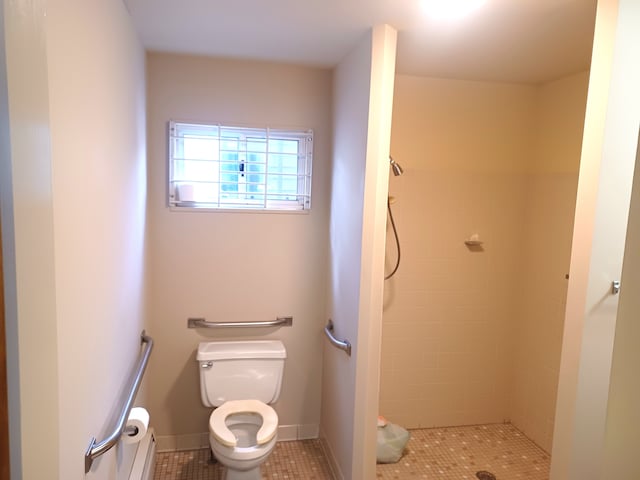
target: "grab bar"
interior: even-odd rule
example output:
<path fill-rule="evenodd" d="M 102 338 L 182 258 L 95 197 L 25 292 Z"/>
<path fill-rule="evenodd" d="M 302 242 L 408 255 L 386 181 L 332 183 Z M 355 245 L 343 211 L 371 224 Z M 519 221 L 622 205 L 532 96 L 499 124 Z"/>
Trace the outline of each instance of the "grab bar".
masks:
<path fill-rule="evenodd" d="M 89 473 L 94 459 L 105 453 L 113 447 L 127 430 L 126 423 L 129 415 L 147 365 L 153 345 L 153 339 L 145 334 L 144 329 L 141 334 L 141 342 L 145 347 L 141 355 L 131 387 L 125 403 L 122 408 L 117 422 L 112 432 L 106 439 L 99 443 L 92 437 L 88 448 L 85 454 L 85 473 Z"/>
<path fill-rule="evenodd" d="M 351 343 L 347 340 L 341 341 L 335 338 L 333 334 L 334 328 L 333 323 L 330 318 L 326 327 L 325 325 L 324 331 L 331 344 L 340 349 L 345 351 L 349 357 L 351 355 Z"/>
<path fill-rule="evenodd" d="M 287 316 L 289 317 L 278 317 L 274 320 L 249 322 L 210 322 L 203 318 L 189 318 L 187 324 L 188 328 L 223 328 L 232 327 L 230 328 L 240 327 L 244 328 L 251 327 L 265 327 L 288 326 L 292 326 L 293 322 L 293 317 Z"/>

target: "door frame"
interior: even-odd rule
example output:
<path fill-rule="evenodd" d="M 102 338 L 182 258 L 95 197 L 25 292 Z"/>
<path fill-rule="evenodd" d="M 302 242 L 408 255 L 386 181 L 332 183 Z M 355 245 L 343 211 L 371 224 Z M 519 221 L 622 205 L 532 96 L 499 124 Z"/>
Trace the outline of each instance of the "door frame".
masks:
<path fill-rule="evenodd" d="M 7 361 L 5 323 L 4 288 L 4 275 L 2 253 L 2 245 L 0 241 L 0 388 L 0 480 L 9 480 L 10 476 L 9 426 L 8 405 Z M 0 240 L 2 237 L 2 228 L 0 223 Z"/>

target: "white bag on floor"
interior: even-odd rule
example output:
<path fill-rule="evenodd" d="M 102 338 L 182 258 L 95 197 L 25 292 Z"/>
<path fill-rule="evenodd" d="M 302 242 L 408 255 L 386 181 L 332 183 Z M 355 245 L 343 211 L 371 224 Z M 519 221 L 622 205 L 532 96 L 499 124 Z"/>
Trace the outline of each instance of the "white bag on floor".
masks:
<path fill-rule="evenodd" d="M 399 461 L 403 454 L 404 449 L 409 439 L 410 435 L 408 431 L 401 426 L 391 423 L 387 423 L 383 426 L 378 426 L 377 431 L 377 463 L 395 463 Z"/>

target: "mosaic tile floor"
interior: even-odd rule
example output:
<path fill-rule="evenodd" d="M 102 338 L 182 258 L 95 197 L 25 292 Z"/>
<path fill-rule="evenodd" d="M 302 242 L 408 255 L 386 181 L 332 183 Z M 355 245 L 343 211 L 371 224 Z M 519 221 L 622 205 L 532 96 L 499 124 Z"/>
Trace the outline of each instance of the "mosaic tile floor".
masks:
<path fill-rule="evenodd" d="M 406 453 L 397 464 L 377 465 L 377 478 L 386 480 L 399 479 L 478 480 L 477 472 L 490 472 L 498 480 L 549 480 L 550 456 L 533 443 L 511 424 L 493 424 L 489 425 L 412 430 Z M 492 477 L 483 477 L 488 480 Z"/>
<path fill-rule="evenodd" d="M 285 479 L 294 480 L 300 479 L 311 480 L 333 480 L 319 440 L 306 440 L 302 441 L 278 442 L 270 458 L 262 465 L 262 480 L 281 480 Z M 222 480 L 222 467 L 218 464 L 209 464 L 209 450 L 200 450 L 157 453 L 154 480 Z"/>
<path fill-rule="evenodd" d="M 377 465 L 377 480 L 433 479 L 438 480 L 479 480 L 475 472 L 484 471 L 492 473 L 497 480 L 548 480 L 550 460 L 549 456 L 510 424 L 490 425 L 413 430 L 404 456 L 397 464 Z M 268 461 L 263 466 L 263 480 L 333 480 L 319 440 L 306 440 L 295 442 L 279 442 Z M 217 464 L 209 465 L 209 450 L 195 450 L 180 452 L 167 452 L 157 454 L 154 480 L 221 480 L 222 468 Z"/>

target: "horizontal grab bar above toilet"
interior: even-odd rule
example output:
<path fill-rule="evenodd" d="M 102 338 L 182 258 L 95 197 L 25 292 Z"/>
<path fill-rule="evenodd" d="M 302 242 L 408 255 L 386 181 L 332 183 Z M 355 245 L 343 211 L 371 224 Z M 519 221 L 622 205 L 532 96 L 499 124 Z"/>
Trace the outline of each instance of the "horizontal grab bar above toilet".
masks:
<path fill-rule="evenodd" d="M 347 340 L 341 341 L 334 337 L 333 333 L 334 329 L 332 320 L 330 318 L 327 325 L 324 329 L 325 334 L 329 340 L 332 345 L 346 352 L 348 356 L 351 356 L 351 343 Z"/>
<path fill-rule="evenodd" d="M 274 320 L 249 322 L 210 322 L 203 318 L 189 318 L 187 324 L 188 328 L 244 328 L 267 327 L 293 326 L 293 317 L 287 316 L 289 317 L 278 317 Z"/>
<path fill-rule="evenodd" d="M 85 473 L 89 473 L 94 459 L 100 456 L 113 447 L 118 441 L 123 434 L 132 435 L 136 434 L 136 431 L 127 427 L 126 423 L 147 365 L 153 346 L 153 339 L 145 334 L 144 329 L 141 334 L 141 343 L 144 347 L 139 359 L 133 380 L 124 403 L 121 408 L 119 417 L 112 431 L 108 437 L 99 443 L 95 438 L 91 438 L 88 448 L 85 454 Z"/>

